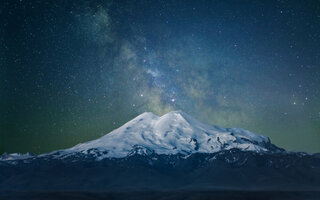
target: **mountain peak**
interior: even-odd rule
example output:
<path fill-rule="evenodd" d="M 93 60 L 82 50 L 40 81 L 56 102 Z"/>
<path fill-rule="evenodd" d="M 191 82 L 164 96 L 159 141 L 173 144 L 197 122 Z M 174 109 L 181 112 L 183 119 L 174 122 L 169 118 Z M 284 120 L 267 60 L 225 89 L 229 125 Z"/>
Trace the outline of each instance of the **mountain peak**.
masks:
<path fill-rule="evenodd" d="M 159 116 L 155 114 L 152 112 L 145 112 L 139 115 L 135 118 L 133 119 L 149 118 L 155 118 L 159 117 L 164 118 L 178 118 L 176 117 L 183 118 L 188 118 L 189 116 L 189 115 L 180 110 L 175 110 L 177 111 L 171 111 L 161 116 Z"/>
<path fill-rule="evenodd" d="M 180 110 L 175 110 L 177 111 L 171 111 L 167 113 L 164 115 L 162 116 L 169 115 L 175 115 L 186 116 L 188 115 L 184 112 Z"/>
<path fill-rule="evenodd" d="M 162 119 L 175 120 L 180 120 L 189 121 L 191 120 L 192 122 L 192 118 L 194 120 L 192 117 L 182 111 L 178 110 L 179 111 L 172 111 L 165 114 L 161 116 Z"/>
<path fill-rule="evenodd" d="M 143 148 L 152 150 L 157 154 L 182 154 L 187 155 L 198 152 L 201 153 L 212 153 L 224 150 L 228 150 L 234 148 L 246 151 L 252 151 L 263 152 L 268 151 L 271 144 L 269 139 L 264 136 L 260 136 L 246 130 L 237 128 L 223 128 L 216 126 L 202 123 L 182 111 L 173 111 L 159 117 L 151 112 L 145 112 L 106 135 L 98 139 L 84 143 L 68 149 L 60 151 L 64 154 L 79 152 L 85 153 L 92 149 L 99 151 L 106 152 L 101 159 L 105 157 L 124 157 L 130 155 L 135 147 Z"/>
<path fill-rule="evenodd" d="M 149 118 L 160 117 L 152 112 L 145 112 L 139 115 L 135 118 L 133 119 L 147 118 Z"/>

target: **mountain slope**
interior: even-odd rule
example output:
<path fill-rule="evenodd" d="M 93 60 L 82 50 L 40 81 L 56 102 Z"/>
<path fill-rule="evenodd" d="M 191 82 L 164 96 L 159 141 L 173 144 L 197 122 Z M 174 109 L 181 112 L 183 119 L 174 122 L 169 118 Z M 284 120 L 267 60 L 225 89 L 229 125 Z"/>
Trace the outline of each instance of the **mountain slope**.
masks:
<path fill-rule="evenodd" d="M 238 128 L 221 128 L 216 126 L 204 124 L 184 113 L 180 111 L 172 111 L 160 117 L 152 113 L 148 112 L 142 114 L 130 121 L 119 128 L 100 138 L 59 152 L 63 156 L 77 152 L 81 152 L 85 154 L 89 152 L 93 149 L 105 153 L 96 158 L 100 160 L 107 157 L 113 157 L 118 158 L 128 156 L 135 148 L 140 147 L 146 153 L 152 151 L 158 154 L 179 154 L 188 155 L 194 153 L 212 153 L 224 150 L 235 148 L 247 151 L 265 152 L 266 151 L 282 151 L 271 144 L 269 138 L 257 135 L 246 130 Z"/>
<path fill-rule="evenodd" d="M 273 145 L 267 137 L 257 135 L 246 130 L 235 128 L 222 128 L 201 123 L 181 111 L 174 111 L 160 117 L 150 113 L 144 113 L 125 124 L 121 127 L 98 139 L 66 149 L 36 156 L 29 154 L 3 154 L 0 159 L 0 190 L 91 190 L 140 189 L 202 188 L 265 189 L 320 190 L 320 154 L 310 154 L 295 152 L 288 152 Z"/>

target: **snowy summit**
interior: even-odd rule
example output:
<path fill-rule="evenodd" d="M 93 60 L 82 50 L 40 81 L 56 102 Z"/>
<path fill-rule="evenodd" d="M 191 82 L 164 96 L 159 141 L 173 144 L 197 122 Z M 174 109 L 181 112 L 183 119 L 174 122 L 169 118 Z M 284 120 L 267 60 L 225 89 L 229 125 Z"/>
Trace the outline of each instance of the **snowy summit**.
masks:
<path fill-rule="evenodd" d="M 147 154 L 151 153 L 162 154 L 180 154 L 187 155 L 198 152 L 201 153 L 212 153 L 224 150 L 235 148 L 245 151 L 251 151 L 262 152 L 267 151 L 271 144 L 268 137 L 258 135 L 246 130 L 238 128 L 222 128 L 215 126 L 202 123 L 181 111 L 172 111 L 160 117 L 150 112 L 146 112 L 136 117 L 119 128 L 114 130 L 108 134 L 98 139 L 77 145 L 71 148 L 59 151 L 59 155 L 67 155 L 74 152 L 89 153 L 93 150 L 106 153 L 100 156 L 100 159 L 111 157 L 118 158 L 125 157 L 133 153 Z"/>
<path fill-rule="evenodd" d="M 30 154 L 26 155 L 16 154 L 7 154 L 0 156 L 0 190 L 7 191 L 14 189 L 33 191 L 110 191 L 114 190 L 121 191 L 136 191 L 149 189 L 153 191 L 173 188 L 186 189 L 202 188 L 206 189 L 235 188 L 241 190 L 248 188 L 256 189 L 284 188 L 293 191 L 302 189 L 308 192 L 310 188 L 319 188 L 320 182 L 320 158 L 318 154 L 310 155 L 298 152 L 293 154 L 273 145 L 267 137 L 257 135 L 246 130 L 235 128 L 222 128 L 202 123 L 180 111 L 173 111 L 160 117 L 150 112 L 142 114 L 117 129 L 98 139 L 74 146 L 70 148 L 36 156 Z"/>

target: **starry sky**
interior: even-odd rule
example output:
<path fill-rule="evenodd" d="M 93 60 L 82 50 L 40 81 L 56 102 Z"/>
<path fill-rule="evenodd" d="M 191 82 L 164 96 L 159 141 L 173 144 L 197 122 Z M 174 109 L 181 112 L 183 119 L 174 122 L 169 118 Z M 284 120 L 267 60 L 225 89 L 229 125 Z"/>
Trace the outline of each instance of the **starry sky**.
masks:
<path fill-rule="evenodd" d="M 144 1 L 140 0 L 116 1 L 88 1 L 78 0 L 62 1 L 5 0 L 0 3 L 0 152 L 23 152 L 42 153 L 71 146 L 97 138 L 120 126 L 141 113 L 148 111 L 161 115 L 173 110 L 181 110 L 204 122 L 224 127 L 241 127 L 263 135 L 269 136 L 274 144 L 293 151 L 320 152 L 320 1 L 273 0 L 257 1 L 236 0 L 210 1 L 199 0 L 191 1 Z"/>

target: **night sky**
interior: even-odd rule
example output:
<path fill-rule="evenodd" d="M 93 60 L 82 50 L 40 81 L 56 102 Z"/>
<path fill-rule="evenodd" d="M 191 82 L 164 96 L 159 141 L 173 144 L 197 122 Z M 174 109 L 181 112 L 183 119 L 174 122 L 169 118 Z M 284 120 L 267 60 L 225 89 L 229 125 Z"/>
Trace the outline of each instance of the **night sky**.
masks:
<path fill-rule="evenodd" d="M 320 1 L 242 1 L 238 0 L 208 1 L 199 0 L 191 1 L 84 1 L 80 0 L 68 1 L 59 0 L 55 1 L 1 0 L 0 5 L 0 152 L 25 152 L 42 153 L 68 147 L 100 137 L 145 111 L 150 111 L 160 115 L 173 110 L 181 110 L 202 121 L 224 127 L 241 127 L 263 135 L 269 136 L 274 144 L 295 151 L 320 152 Z"/>

